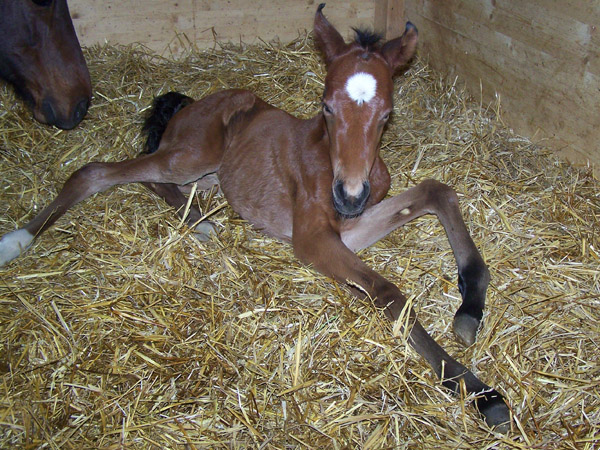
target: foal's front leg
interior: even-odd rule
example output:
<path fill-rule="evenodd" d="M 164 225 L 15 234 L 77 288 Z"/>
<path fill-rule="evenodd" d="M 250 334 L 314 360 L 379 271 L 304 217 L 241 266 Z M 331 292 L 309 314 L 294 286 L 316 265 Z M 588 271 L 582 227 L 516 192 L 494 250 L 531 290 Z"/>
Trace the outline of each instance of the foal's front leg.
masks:
<path fill-rule="evenodd" d="M 311 265 L 320 272 L 342 283 L 348 283 L 354 287 L 358 286 L 375 301 L 376 306 L 383 308 L 387 316 L 392 320 L 398 319 L 406 304 L 406 299 L 396 286 L 368 267 L 342 241 L 339 235 L 325 225 L 316 225 L 313 217 L 306 215 L 307 219 L 294 220 L 293 244 L 295 253 L 301 261 Z M 456 393 L 460 393 L 460 386 L 463 382 L 467 392 L 476 395 L 476 407 L 483 414 L 488 425 L 502 432 L 507 432 L 510 425 L 510 412 L 501 394 L 481 381 L 469 370 L 450 356 L 427 332 L 417 320 L 412 309 L 407 323 L 409 344 L 422 356 L 427 360 L 444 385 Z"/>
<path fill-rule="evenodd" d="M 481 322 L 485 305 L 485 297 L 490 278 L 488 269 L 471 238 L 460 213 L 456 193 L 448 186 L 433 180 L 426 180 L 415 187 L 391 198 L 387 199 L 368 209 L 359 217 L 345 223 L 342 232 L 342 239 L 346 245 L 355 251 L 369 246 L 404 224 L 424 214 L 435 214 L 444 227 L 458 266 L 458 285 L 463 301 L 455 316 L 453 326 L 456 335 L 463 344 L 470 346 L 475 342 L 477 332 Z"/>

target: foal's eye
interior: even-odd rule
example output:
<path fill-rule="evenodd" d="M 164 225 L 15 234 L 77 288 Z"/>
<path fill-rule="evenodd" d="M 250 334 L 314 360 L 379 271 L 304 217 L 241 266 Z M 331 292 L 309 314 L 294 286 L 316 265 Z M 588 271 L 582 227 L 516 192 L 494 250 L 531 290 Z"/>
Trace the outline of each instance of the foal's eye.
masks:
<path fill-rule="evenodd" d="M 382 121 L 385 122 L 387 122 L 390 116 L 390 113 L 385 114 L 382 118 Z"/>
<path fill-rule="evenodd" d="M 32 0 L 33 2 L 39 6 L 43 6 L 44 7 L 49 6 L 52 2 L 52 0 Z"/>
<path fill-rule="evenodd" d="M 327 104 L 323 103 L 323 111 L 327 114 L 333 114 L 333 111 Z"/>

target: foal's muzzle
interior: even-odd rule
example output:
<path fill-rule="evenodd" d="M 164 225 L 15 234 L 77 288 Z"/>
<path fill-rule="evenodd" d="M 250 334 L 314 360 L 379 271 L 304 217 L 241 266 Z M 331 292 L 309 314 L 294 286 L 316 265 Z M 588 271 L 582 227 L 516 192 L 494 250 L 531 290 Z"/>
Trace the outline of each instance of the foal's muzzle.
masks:
<path fill-rule="evenodd" d="M 364 210 L 370 194 L 370 183 L 367 181 L 363 182 L 363 189 L 357 196 L 349 196 L 345 190 L 344 183 L 338 180 L 334 182 L 333 189 L 333 203 L 336 210 L 340 215 L 346 218 L 351 218 L 360 215 Z"/>

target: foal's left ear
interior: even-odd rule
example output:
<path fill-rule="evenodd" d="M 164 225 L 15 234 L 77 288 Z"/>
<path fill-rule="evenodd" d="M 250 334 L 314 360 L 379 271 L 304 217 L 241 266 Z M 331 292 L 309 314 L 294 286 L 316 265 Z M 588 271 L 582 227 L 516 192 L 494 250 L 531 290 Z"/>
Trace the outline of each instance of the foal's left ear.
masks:
<path fill-rule="evenodd" d="M 392 69 L 393 72 L 396 72 L 407 64 L 415 54 L 418 37 L 418 30 L 411 22 L 407 22 L 404 34 L 400 37 L 392 40 L 383 45 L 381 49 L 381 53 Z"/>
<path fill-rule="evenodd" d="M 315 16 L 314 25 L 314 34 L 316 45 L 323 54 L 327 66 L 339 55 L 347 48 L 343 38 L 340 34 L 323 15 L 322 10 L 325 6 L 325 3 L 321 3 L 318 8 Z"/>

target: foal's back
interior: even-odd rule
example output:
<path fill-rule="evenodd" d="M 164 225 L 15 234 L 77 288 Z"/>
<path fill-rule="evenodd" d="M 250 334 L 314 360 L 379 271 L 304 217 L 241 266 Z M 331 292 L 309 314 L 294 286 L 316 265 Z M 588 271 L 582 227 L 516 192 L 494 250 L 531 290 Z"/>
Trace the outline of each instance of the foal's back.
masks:
<path fill-rule="evenodd" d="M 328 197 L 332 180 L 330 160 L 328 154 L 328 137 L 320 115 L 308 120 L 299 119 L 267 103 L 249 91 L 241 90 L 227 90 L 210 95 L 182 109 L 170 123 L 163 136 L 158 151 L 171 152 L 185 147 L 190 149 L 190 163 L 198 166 L 197 171 L 205 176 L 213 173 L 217 174 L 219 184 L 229 203 L 238 214 L 263 232 L 284 241 L 292 241 L 293 211 L 297 200 L 306 201 L 306 187 L 315 190 L 315 183 L 322 184 L 324 189 L 316 189 Z"/>

